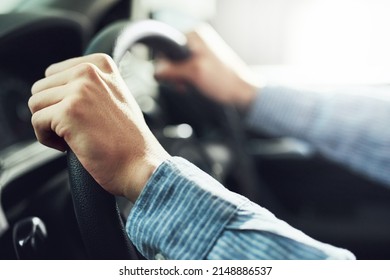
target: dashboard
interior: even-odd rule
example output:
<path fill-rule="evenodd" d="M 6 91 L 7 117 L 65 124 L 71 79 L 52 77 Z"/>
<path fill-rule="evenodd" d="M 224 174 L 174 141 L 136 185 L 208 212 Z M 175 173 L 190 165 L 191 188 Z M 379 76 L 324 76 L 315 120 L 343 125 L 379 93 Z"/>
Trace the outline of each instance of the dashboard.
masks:
<path fill-rule="evenodd" d="M 42 11 L 0 14 L 0 248 L 0 259 L 10 259 L 15 258 L 12 240 L 12 227 L 22 219 L 31 216 L 45 217 L 45 221 L 50 231 L 55 232 L 58 226 L 54 217 L 50 213 L 45 214 L 46 209 L 58 209 L 59 214 L 70 220 L 72 230 L 77 230 L 72 210 L 72 206 L 67 184 L 66 162 L 64 155 L 46 148 L 37 142 L 31 124 L 31 114 L 28 107 L 28 100 L 31 95 L 31 86 L 37 80 L 43 77 L 45 69 L 51 64 L 69 58 L 81 55 L 86 41 L 89 27 L 84 20 L 71 13 L 64 13 L 54 12 L 49 14 Z M 70 252 L 55 245 L 53 250 L 60 252 Z M 68 232 L 62 237 L 70 236 L 79 235 Z M 58 258 L 71 258 L 64 255 Z M 55 242 L 50 238 L 48 242 Z"/>
<path fill-rule="evenodd" d="M 30 120 L 31 116 L 27 104 L 30 93 L 30 85 L 24 80 L 16 76 L 11 75 L 0 69 L 0 146 L 0 150 L 2 150 L 13 143 L 26 140 L 31 139 L 34 135 Z"/>

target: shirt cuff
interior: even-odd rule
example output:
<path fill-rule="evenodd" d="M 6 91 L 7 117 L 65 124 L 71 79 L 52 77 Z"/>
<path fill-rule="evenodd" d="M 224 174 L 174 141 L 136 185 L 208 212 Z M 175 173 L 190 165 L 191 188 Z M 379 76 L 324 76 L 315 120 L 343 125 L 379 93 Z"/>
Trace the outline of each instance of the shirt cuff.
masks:
<path fill-rule="evenodd" d="M 131 240 L 144 257 L 151 259 L 160 258 L 171 259 L 204 259 L 215 243 L 228 222 L 233 216 L 239 206 L 248 200 L 243 197 L 233 194 L 215 180 L 182 158 L 174 157 L 161 164 L 151 177 L 134 206 L 129 216 L 126 229 Z"/>

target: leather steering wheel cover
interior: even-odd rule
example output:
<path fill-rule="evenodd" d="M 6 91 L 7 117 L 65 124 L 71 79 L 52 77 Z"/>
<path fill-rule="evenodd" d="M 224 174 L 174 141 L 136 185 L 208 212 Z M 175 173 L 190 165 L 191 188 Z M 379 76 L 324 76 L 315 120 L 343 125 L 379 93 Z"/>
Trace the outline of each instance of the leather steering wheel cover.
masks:
<path fill-rule="evenodd" d="M 138 259 L 136 251 L 129 239 L 125 230 L 115 198 L 101 187 L 85 169 L 81 164 L 73 152 L 70 149 L 67 153 L 68 167 L 70 180 L 71 190 L 75 211 L 81 234 L 87 253 L 88 259 Z"/>
<path fill-rule="evenodd" d="M 67 153 L 67 159 L 71 190 L 75 212 L 83 242 L 89 259 L 140 259 L 135 249 L 128 237 L 114 196 L 109 193 L 102 188 L 85 169 L 77 158 L 73 151 L 69 150 Z M 96 36 L 89 44 L 84 55 L 101 52 L 111 55 L 116 39 L 126 23 L 122 22 L 106 28 Z"/>

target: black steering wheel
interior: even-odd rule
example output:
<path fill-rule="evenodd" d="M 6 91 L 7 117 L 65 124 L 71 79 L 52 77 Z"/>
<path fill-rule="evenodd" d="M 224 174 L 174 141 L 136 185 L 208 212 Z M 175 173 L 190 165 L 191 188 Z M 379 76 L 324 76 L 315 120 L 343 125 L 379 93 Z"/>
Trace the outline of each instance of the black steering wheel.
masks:
<path fill-rule="evenodd" d="M 139 256 L 130 241 L 125 231 L 115 198 L 101 187 L 97 183 L 83 167 L 73 152 L 68 150 L 68 166 L 74 207 L 83 241 L 89 258 L 94 259 L 138 259 Z M 187 47 L 185 36 L 171 27 L 162 23 L 151 20 L 147 20 L 134 23 L 118 22 L 106 28 L 95 37 L 86 49 L 85 54 L 95 53 L 99 52 L 114 56 L 114 60 L 118 63 L 128 49 L 136 43 L 142 43 L 152 48 L 162 52 L 169 58 L 173 60 L 182 60 L 190 57 L 191 53 Z M 233 109 L 214 105 L 227 129 L 228 137 L 231 142 L 236 158 L 236 164 L 240 166 L 240 170 L 237 175 L 243 186 L 243 194 L 255 200 L 258 196 L 258 182 L 253 167 L 243 151 L 242 142 L 243 133 L 237 112 Z M 200 103 L 209 102 L 200 97 L 192 97 L 201 99 Z M 198 93 L 192 96 L 201 96 Z"/>

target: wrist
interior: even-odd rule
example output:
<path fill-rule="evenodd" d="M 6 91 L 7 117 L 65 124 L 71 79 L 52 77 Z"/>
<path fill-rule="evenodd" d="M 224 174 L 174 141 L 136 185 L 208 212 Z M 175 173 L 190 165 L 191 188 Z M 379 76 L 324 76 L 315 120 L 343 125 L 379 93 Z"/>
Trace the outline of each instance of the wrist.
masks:
<path fill-rule="evenodd" d="M 236 88 L 236 93 L 234 94 L 234 98 L 233 102 L 240 111 L 245 111 L 249 108 L 251 103 L 252 103 L 256 96 L 260 91 L 260 86 L 251 81 L 243 80 L 241 80 L 237 89 Z"/>
<path fill-rule="evenodd" d="M 131 163 L 128 169 L 128 182 L 125 186 L 123 191 L 123 195 L 129 200 L 134 203 L 138 198 L 142 192 L 147 183 L 153 174 L 160 165 L 171 157 L 167 152 L 164 151 L 158 155 L 148 156 L 150 157 L 145 157 L 137 161 Z"/>

